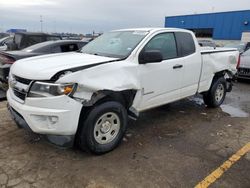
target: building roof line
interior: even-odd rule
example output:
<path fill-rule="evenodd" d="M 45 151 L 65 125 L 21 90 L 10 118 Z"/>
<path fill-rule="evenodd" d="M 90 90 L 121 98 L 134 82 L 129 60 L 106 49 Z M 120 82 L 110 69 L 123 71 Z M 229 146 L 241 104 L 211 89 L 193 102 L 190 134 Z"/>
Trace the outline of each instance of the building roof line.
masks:
<path fill-rule="evenodd" d="M 246 10 L 240 10 L 230 11 L 216 12 L 205 13 L 191 14 L 180 15 L 170 16 L 165 16 L 165 18 L 177 17 L 190 16 L 194 16 L 205 15 L 220 14 L 230 13 L 241 12 L 248 12 L 248 10 L 250 14 L 250 9 Z"/>

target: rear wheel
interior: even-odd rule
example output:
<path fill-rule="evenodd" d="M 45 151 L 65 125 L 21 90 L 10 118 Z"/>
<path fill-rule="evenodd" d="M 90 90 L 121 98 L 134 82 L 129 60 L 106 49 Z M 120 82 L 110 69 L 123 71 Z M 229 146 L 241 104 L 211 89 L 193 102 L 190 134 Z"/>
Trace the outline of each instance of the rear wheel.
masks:
<path fill-rule="evenodd" d="M 204 103 L 209 107 L 215 107 L 213 108 L 220 106 L 223 102 L 225 98 L 227 89 L 227 86 L 226 81 L 224 77 L 219 77 L 214 79 L 210 88 L 209 91 L 204 94 L 203 95 Z"/>
<path fill-rule="evenodd" d="M 85 120 L 82 125 L 82 129 L 80 130 L 79 139 L 79 145 L 81 149 L 85 150 L 89 150 L 94 153 L 99 154 L 105 153 L 110 151 L 117 147 L 121 141 L 126 130 L 127 124 L 127 112 L 125 108 L 119 103 L 114 101 L 108 101 L 93 107 L 88 114 Z"/>

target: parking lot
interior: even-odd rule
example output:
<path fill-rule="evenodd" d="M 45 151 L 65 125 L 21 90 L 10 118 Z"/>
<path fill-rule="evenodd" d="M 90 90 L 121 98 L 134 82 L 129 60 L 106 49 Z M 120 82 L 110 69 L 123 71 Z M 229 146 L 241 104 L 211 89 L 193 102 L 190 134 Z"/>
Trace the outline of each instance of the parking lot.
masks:
<path fill-rule="evenodd" d="M 220 166 L 241 148 L 250 142 L 250 108 L 250 100 L 249 96 L 250 88 L 250 83 L 236 83 L 233 92 L 229 93 L 222 108 L 214 109 L 206 108 L 199 97 L 190 98 L 142 113 L 137 122 L 130 121 L 128 131 L 120 147 L 110 153 L 100 156 L 95 156 L 76 149 L 62 149 L 49 144 L 38 137 L 16 127 L 7 110 L 5 101 L 0 102 L 0 187 L 8 187 L 12 186 L 21 187 L 133 187 L 194 187 L 207 176 Z M 211 187 L 237 187 L 246 188 L 250 186 L 250 152 L 244 155 L 230 168 L 214 181 Z"/>

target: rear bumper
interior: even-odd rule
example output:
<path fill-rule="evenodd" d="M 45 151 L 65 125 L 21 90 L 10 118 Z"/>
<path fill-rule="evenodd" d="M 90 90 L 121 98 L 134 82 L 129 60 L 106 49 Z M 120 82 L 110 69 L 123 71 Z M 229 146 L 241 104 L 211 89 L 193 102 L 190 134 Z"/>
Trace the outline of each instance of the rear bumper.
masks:
<path fill-rule="evenodd" d="M 250 80 L 250 75 L 248 76 L 244 76 L 238 75 L 237 78 L 239 79 L 243 79 Z"/>

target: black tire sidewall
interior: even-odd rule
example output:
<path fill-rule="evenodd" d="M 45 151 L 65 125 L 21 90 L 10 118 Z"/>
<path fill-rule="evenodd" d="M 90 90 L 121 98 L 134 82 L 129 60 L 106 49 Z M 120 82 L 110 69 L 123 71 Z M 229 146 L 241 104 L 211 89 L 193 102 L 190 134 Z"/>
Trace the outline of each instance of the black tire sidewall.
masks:
<path fill-rule="evenodd" d="M 105 153 L 110 151 L 117 147 L 121 141 L 126 130 L 127 124 L 127 112 L 125 108 L 118 102 L 113 101 L 109 101 L 98 105 L 99 106 L 94 106 L 88 115 L 84 123 L 83 128 L 80 135 L 81 137 L 81 143 L 85 142 L 85 144 L 90 151 L 94 153 L 99 154 Z M 95 140 L 94 135 L 94 130 L 96 121 L 104 114 L 108 112 L 112 112 L 116 114 L 119 117 L 120 121 L 120 128 L 119 132 L 114 140 L 107 144 L 100 144 Z"/>
<path fill-rule="evenodd" d="M 213 84 L 211 90 L 211 98 L 213 106 L 216 107 L 220 106 L 223 102 L 226 96 L 226 81 L 224 77 L 219 77 L 221 78 L 216 79 Z M 218 102 L 217 100 L 216 102 L 215 96 L 217 88 L 220 85 L 218 84 L 222 84 L 224 87 L 224 93 L 222 99 Z"/>

